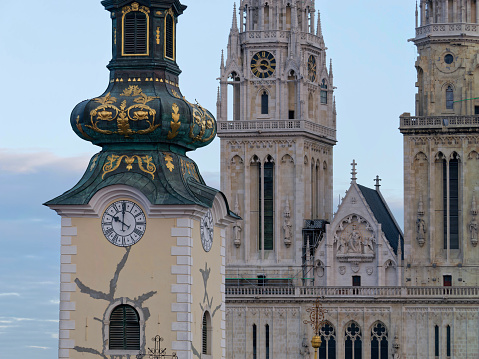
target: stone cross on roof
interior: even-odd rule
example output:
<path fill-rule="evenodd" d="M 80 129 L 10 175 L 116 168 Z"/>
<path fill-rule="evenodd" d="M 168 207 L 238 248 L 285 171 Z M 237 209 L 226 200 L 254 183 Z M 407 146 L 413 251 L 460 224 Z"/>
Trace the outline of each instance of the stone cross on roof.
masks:
<path fill-rule="evenodd" d="M 379 191 L 379 187 L 381 186 L 380 183 L 380 181 L 382 181 L 382 179 L 380 179 L 378 175 L 377 175 L 375 179 L 373 180 L 376 182 L 375 187 L 376 187 L 376 191 Z"/>
<path fill-rule="evenodd" d="M 352 167 L 352 173 L 351 171 L 352 177 L 352 182 L 354 182 L 355 183 L 357 179 L 356 175 L 357 175 L 356 167 L 357 165 L 356 161 L 353 158 L 353 162 L 351 163 Z"/>

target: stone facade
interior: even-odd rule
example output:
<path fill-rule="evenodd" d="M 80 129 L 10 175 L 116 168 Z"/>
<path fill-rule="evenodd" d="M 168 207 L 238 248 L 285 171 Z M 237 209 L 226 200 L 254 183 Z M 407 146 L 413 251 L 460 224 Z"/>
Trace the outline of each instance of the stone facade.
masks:
<path fill-rule="evenodd" d="M 320 331 L 322 342 L 317 358 L 394 358 L 479 358 L 479 348 L 478 226 L 477 219 L 479 156 L 476 100 L 454 102 L 475 97 L 478 7 L 475 0 L 421 1 L 417 13 L 416 45 L 419 49 L 416 116 L 402 114 L 400 128 L 404 136 L 405 222 L 403 234 L 381 193 L 378 177 L 375 190 L 359 185 L 354 161 L 352 183 L 333 218 L 331 208 L 332 172 L 314 177 L 317 160 L 331 168 L 333 157 L 332 152 L 336 119 L 334 104 L 323 112 L 305 111 L 308 91 L 312 89 L 307 80 L 307 54 L 311 49 L 300 40 L 320 37 L 318 51 L 324 48 L 319 22 L 316 34 L 311 34 L 307 13 L 315 8 L 313 2 L 242 1 L 239 9 L 245 22 L 238 26 L 235 14 L 229 40 L 227 61 L 222 60 L 218 109 L 222 156 L 222 189 L 245 220 L 227 229 L 226 336 L 227 358 L 314 358 L 314 350 L 310 345 L 313 334 L 308 310 L 319 297 L 326 312 Z M 258 250 L 258 213 L 266 208 L 258 198 L 258 163 L 264 165 L 274 160 L 274 200 L 275 206 L 274 251 Z M 297 83 L 295 106 L 290 106 L 289 73 L 277 72 L 271 79 L 257 79 L 249 69 L 252 58 L 259 50 L 274 53 L 280 68 L 290 70 L 287 49 L 300 47 L 289 55 L 298 59 L 300 79 Z M 275 104 L 271 115 L 262 113 L 262 96 L 266 92 Z M 329 223 L 318 232 L 309 232 L 308 224 L 314 227 L 314 219 L 325 219 Z M 227 88 L 233 89 L 233 115 L 228 115 Z M 288 14 L 294 14 L 289 29 Z M 293 109 L 296 119 L 287 118 Z M 326 187 L 320 182 L 327 178 Z"/>
<path fill-rule="evenodd" d="M 229 228 L 227 235 L 228 277 L 255 277 L 260 274 L 271 277 L 294 276 L 302 267 L 302 231 L 305 219 L 317 219 L 332 220 L 332 189 L 333 147 L 336 142 L 336 118 L 333 91 L 334 87 L 332 69 L 327 67 L 326 52 L 319 17 L 316 30 L 314 2 L 308 0 L 297 6 L 281 1 L 251 1 L 242 1 L 239 8 L 240 20 L 238 25 L 236 7 L 229 37 L 227 58 L 221 60 L 220 88 L 218 94 L 218 133 L 221 140 L 221 187 L 243 217 L 243 221 Z M 228 103 L 228 91 L 232 91 L 232 103 Z"/>

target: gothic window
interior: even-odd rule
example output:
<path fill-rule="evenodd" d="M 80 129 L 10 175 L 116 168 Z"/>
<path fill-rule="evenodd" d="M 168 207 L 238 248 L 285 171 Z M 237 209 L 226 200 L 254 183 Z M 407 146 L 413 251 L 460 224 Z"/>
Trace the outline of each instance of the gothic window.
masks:
<path fill-rule="evenodd" d="M 377 322 L 373 327 L 371 333 L 371 359 L 388 359 L 388 333 L 386 328 L 383 323 Z"/>
<path fill-rule="evenodd" d="M 253 359 L 257 359 L 257 328 L 256 324 L 253 324 L 253 339 L 252 337 L 253 343 Z"/>
<path fill-rule="evenodd" d="M 438 357 L 439 357 L 439 326 L 436 325 L 434 329 L 435 341 L 435 356 Z"/>
<path fill-rule="evenodd" d="M 459 249 L 459 160 L 457 155 L 455 152 L 452 158 L 448 163 L 446 159 L 443 159 L 443 200 L 444 232 L 444 249 L 448 249 L 448 234 L 449 236 L 449 249 Z M 449 228 L 448 225 L 448 218 L 449 220 Z"/>
<path fill-rule="evenodd" d="M 447 357 L 451 357 L 451 327 L 448 325 L 446 328 L 446 355 Z"/>
<path fill-rule="evenodd" d="M 174 47 L 175 28 L 174 22 L 174 18 L 172 14 L 171 13 L 167 13 L 165 20 L 165 57 L 172 60 L 175 60 Z"/>
<path fill-rule="evenodd" d="M 211 331 L 212 333 L 211 324 L 211 319 L 210 315 L 208 311 L 205 311 L 202 322 L 202 354 L 207 355 L 211 355 Z"/>
<path fill-rule="evenodd" d="M 270 357 L 270 329 L 268 324 L 266 324 L 265 327 L 265 343 L 266 359 L 269 359 Z"/>
<path fill-rule="evenodd" d="M 269 97 L 267 92 L 265 91 L 264 91 L 261 96 L 261 114 L 268 114 L 269 112 Z"/>
<path fill-rule="evenodd" d="M 327 87 L 326 81 L 327 80 L 323 79 L 320 86 L 321 87 L 320 96 L 320 100 L 321 104 L 327 104 L 328 102 L 328 100 L 327 95 L 328 95 L 327 91 L 328 85 Z"/>
<path fill-rule="evenodd" d="M 140 322 L 138 313 L 134 308 L 128 305 L 120 305 L 113 310 L 110 316 L 109 333 L 109 350 L 140 350 Z"/>
<path fill-rule="evenodd" d="M 345 359 L 362 359 L 362 346 L 361 331 L 359 326 L 356 322 L 351 322 L 347 327 L 345 334 Z"/>
<path fill-rule="evenodd" d="M 262 250 L 262 243 L 264 239 L 264 250 L 273 250 L 273 238 L 274 216 L 274 163 L 272 157 L 268 156 L 264 166 L 264 181 L 262 181 L 261 174 L 261 166 L 258 166 L 259 170 L 259 197 L 258 195 L 260 212 L 259 219 L 259 249 Z M 264 211 L 261 210 L 263 201 L 264 203 Z M 262 213 L 264 213 L 264 218 L 262 217 Z M 264 237 L 262 236 L 264 231 Z"/>
<path fill-rule="evenodd" d="M 336 335 L 335 330 L 331 323 L 325 322 L 320 330 L 321 341 L 321 345 L 318 350 L 319 358 L 326 359 L 336 359 Z"/>
<path fill-rule="evenodd" d="M 453 88 L 450 86 L 448 86 L 446 90 L 446 109 L 453 109 L 454 107 L 454 95 Z"/>
<path fill-rule="evenodd" d="M 148 16 L 144 12 L 138 11 L 131 11 L 124 15 L 123 20 L 123 55 L 148 55 Z"/>

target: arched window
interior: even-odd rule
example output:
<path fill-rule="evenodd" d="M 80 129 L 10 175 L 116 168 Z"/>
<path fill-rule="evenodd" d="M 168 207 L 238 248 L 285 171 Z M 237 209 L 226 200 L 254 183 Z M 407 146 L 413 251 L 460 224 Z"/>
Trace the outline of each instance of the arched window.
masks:
<path fill-rule="evenodd" d="M 440 350 L 438 349 L 440 348 L 439 341 L 439 326 L 436 325 L 434 329 L 435 341 L 435 356 L 438 357 L 439 357 Z"/>
<path fill-rule="evenodd" d="M 264 91 L 261 96 L 261 114 L 268 114 L 269 112 L 269 97 L 267 92 L 265 91 Z"/>
<path fill-rule="evenodd" d="M 148 50 L 148 30 L 147 25 L 148 21 L 147 16 L 145 13 L 139 11 L 136 11 L 128 13 L 124 16 L 123 39 L 123 55 L 147 55 Z"/>
<path fill-rule="evenodd" d="M 336 337 L 335 330 L 331 323 L 325 322 L 320 330 L 321 341 L 321 345 L 318 350 L 319 358 L 326 359 L 336 359 Z"/>
<path fill-rule="evenodd" d="M 211 325 L 211 319 L 210 315 L 208 311 L 204 311 L 206 312 L 203 314 L 202 327 L 202 354 L 207 355 L 211 355 L 211 334 L 212 330 Z"/>
<path fill-rule="evenodd" d="M 358 324 L 352 321 L 347 327 L 345 333 L 345 359 L 362 359 L 362 347 L 361 330 Z"/>
<path fill-rule="evenodd" d="M 253 359 L 257 359 L 257 328 L 256 324 L 253 324 Z"/>
<path fill-rule="evenodd" d="M 373 327 L 371 333 L 371 359 L 388 359 L 388 333 L 386 328 L 384 324 L 377 322 Z"/>
<path fill-rule="evenodd" d="M 451 357 L 451 327 L 448 325 L 446 328 L 446 355 L 447 357 Z"/>
<path fill-rule="evenodd" d="M 109 333 L 109 350 L 140 350 L 140 322 L 138 313 L 134 308 L 128 305 L 120 305 L 113 310 L 110 316 Z"/>
<path fill-rule="evenodd" d="M 448 86 L 446 90 L 446 109 L 454 109 L 454 95 L 453 88 L 450 86 Z"/>
<path fill-rule="evenodd" d="M 165 21 L 165 32 L 164 30 L 165 36 L 165 50 L 164 48 L 165 57 L 172 60 L 175 60 L 175 51 L 174 47 L 175 39 L 174 40 L 175 34 L 175 30 L 174 17 L 172 13 L 171 12 L 166 14 Z"/>

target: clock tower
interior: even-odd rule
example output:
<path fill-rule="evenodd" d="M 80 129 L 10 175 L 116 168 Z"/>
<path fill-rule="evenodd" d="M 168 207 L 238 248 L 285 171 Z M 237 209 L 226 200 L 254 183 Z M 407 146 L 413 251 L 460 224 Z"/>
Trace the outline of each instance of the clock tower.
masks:
<path fill-rule="evenodd" d="M 176 29 L 178 17 L 187 9 L 179 0 L 105 0 L 101 2 L 111 14 L 113 58 L 108 66 L 110 73 L 108 88 L 102 95 L 79 103 L 71 114 L 71 127 L 79 137 L 103 148 L 90 161 L 84 175 L 75 187 L 45 204 L 61 215 L 61 272 L 59 358 L 142 358 L 148 354 L 175 354 L 182 359 L 224 357 L 224 286 L 225 226 L 240 218 L 229 211 L 227 201 L 222 193 L 206 185 L 195 162 L 186 156 L 187 152 L 207 145 L 215 138 L 217 127 L 213 115 L 200 105 L 191 103 L 182 96 L 179 86 L 180 70 L 176 61 Z"/>
<path fill-rule="evenodd" d="M 227 231 L 227 278 L 232 281 L 260 283 L 300 283 L 313 273 L 307 269 L 307 248 L 313 251 L 323 234 L 326 222 L 332 219 L 333 146 L 336 142 L 336 117 L 332 66 L 328 64 L 319 15 L 316 11 L 314 1 L 242 0 L 237 11 L 235 4 L 226 57 L 222 55 L 217 106 L 218 132 L 221 142 L 221 188 L 244 220 L 229 227 Z"/>
<path fill-rule="evenodd" d="M 436 285 L 470 286 L 476 285 L 479 272 L 477 206 L 479 195 L 479 119 L 479 5 L 476 0 L 441 0 L 437 1 L 421 0 L 420 6 L 416 11 L 416 34 L 412 40 L 417 47 L 418 57 L 415 65 L 417 72 L 416 117 L 406 113 L 401 116 L 400 131 L 404 135 L 405 255 L 408 260 L 405 267 L 405 284 L 413 286 Z"/>

